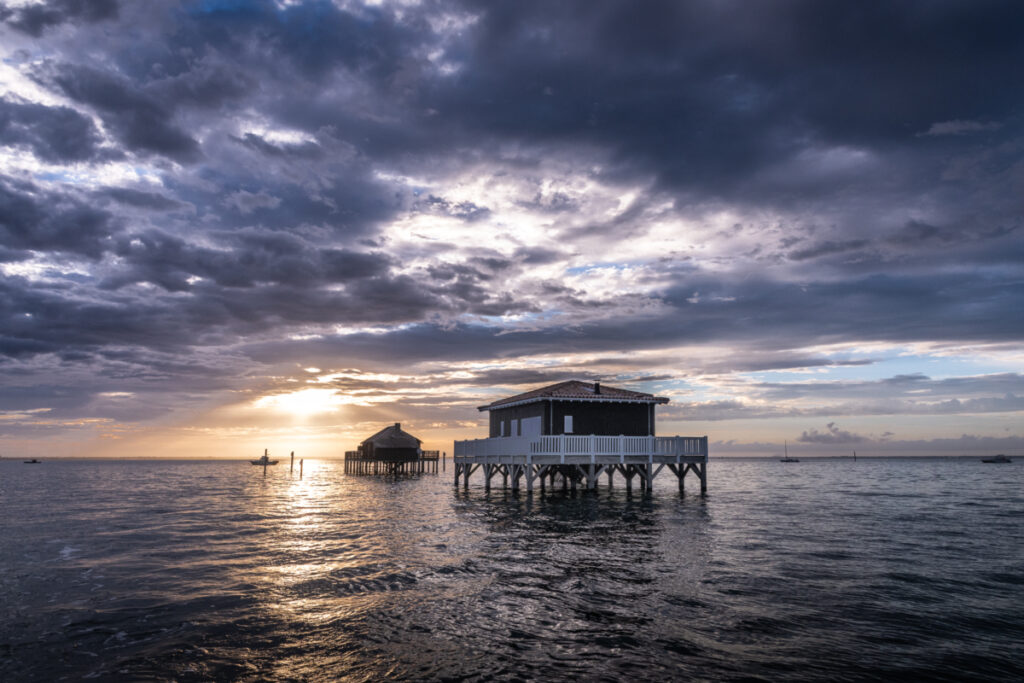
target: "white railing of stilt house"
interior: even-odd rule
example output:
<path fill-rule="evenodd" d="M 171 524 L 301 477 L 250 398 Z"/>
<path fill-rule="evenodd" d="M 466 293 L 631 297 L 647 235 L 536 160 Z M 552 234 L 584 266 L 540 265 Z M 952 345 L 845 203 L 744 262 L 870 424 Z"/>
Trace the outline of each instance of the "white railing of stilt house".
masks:
<path fill-rule="evenodd" d="M 502 437 L 455 441 L 454 457 L 487 457 L 532 455 L 537 456 L 593 455 L 624 456 L 702 456 L 706 459 L 708 455 L 707 437 L 684 437 L 576 435 L 554 435 L 535 437 Z"/>

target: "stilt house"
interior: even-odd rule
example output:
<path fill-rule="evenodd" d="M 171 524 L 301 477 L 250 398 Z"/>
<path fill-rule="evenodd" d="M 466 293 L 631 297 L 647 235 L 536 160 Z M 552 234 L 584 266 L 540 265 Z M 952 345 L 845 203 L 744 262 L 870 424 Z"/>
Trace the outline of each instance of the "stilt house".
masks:
<path fill-rule="evenodd" d="M 461 477 L 466 487 L 473 472 L 483 470 L 485 488 L 489 488 L 493 476 L 500 476 L 516 490 L 522 478 L 530 492 L 537 481 L 543 489 L 546 480 L 553 486 L 558 476 L 565 486 L 576 487 L 578 481 L 593 489 L 600 474 L 606 474 L 610 485 L 615 472 L 625 478 L 627 489 L 638 476 L 643 489 L 650 490 L 657 474 L 666 468 L 676 475 L 681 491 L 688 472 L 696 473 L 703 494 L 707 486 L 708 441 L 706 436 L 655 436 L 655 406 L 668 403 L 669 398 L 623 389 L 603 386 L 598 382 L 571 380 L 497 400 L 477 409 L 489 413 L 489 438 L 455 441 L 453 461 L 456 485 Z"/>

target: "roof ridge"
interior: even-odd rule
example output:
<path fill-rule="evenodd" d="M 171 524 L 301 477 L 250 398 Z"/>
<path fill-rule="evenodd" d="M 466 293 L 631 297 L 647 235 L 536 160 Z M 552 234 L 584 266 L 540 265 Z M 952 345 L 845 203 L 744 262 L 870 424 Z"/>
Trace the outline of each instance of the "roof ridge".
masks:
<path fill-rule="evenodd" d="M 508 397 L 496 400 L 485 406 L 479 406 L 478 410 L 483 411 L 510 405 L 548 399 L 559 400 L 631 401 L 662 404 L 670 402 L 667 397 L 658 397 L 648 393 L 601 385 L 599 381 L 591 382 L 575 379 L 565 381 L 530 390 Z"/>

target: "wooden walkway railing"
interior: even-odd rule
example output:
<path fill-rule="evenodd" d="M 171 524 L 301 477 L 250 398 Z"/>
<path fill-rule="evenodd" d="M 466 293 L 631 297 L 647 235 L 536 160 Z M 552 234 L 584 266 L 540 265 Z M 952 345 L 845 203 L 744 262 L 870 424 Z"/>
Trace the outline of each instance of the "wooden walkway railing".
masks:
<path fill-rule="evenodd" d="M 455 441 L 454 458 L 466 458 L 500 456 L 536 456 L 669 456 L 708 457 L 707 437 L 685 437 L 577 435 L 553 435 L 529 437 L 503 437 Z"/>
<path fill-rule="evenodd" d="M 625 478 L 627 489 L 631 487 L 633 478 L 639 476 L 641 488 L 650 491 L 658 473 L 667 467 L 677 478 L 682 492 L 687 473 L 694 473 L 699 480 L 702 495 L 707 489 L 708 437 L 684 437 L 580 435 L 550 435 L 527 437 L 503 437 L 455 441 L 453 459 L 456 486 L 461 479 L 468 488 L 470 476 L 477 471 L 483 471 L 485 489 L 489 489 L 492 477 L 501 475 L 504 485 L 511 483 L 513 490 L 518 489 L 520 480 L 525 480 L 527 491 L 533 491 L 535 481 L 543 489 L 548 482 L 553 488 L 557 477 L 561 477 L 563 487 L 575 488 L 578 482 L 593 490 L 600 475 L 606 473 L 610 486 L 615 472 Z"/>

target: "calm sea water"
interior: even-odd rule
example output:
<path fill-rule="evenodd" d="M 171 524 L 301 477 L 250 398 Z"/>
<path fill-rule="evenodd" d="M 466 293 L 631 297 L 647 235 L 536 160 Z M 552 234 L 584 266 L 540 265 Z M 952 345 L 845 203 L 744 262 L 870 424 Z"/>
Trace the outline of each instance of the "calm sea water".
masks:
<path fill-rule="evenodd" d="M 1024 678 L 1024 465 L 983 465 L 975 459 L 804 460 L 798 464 L 748 460 L 713 460 L 707 498 L 690 489 L 681 497 L 672 477 L 661 476 L 652 495 L 627 494 L 621 479 L 592 493 L 485 493 L 478 479 L 467 490 L 453 488 L 451 473 L 394 479 L 344 475 L 340 461 L 305 462 L 305 478 L 289 477 L 287 463 L 263 472 L 243 462 L 47 461 L 36 466 L 0 460 L 0 681 L 105 680 L 368 680 L 391 679 L 780 680 L 1004 680 Z"/>

